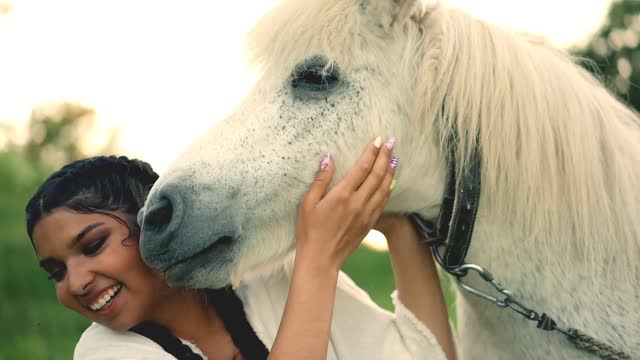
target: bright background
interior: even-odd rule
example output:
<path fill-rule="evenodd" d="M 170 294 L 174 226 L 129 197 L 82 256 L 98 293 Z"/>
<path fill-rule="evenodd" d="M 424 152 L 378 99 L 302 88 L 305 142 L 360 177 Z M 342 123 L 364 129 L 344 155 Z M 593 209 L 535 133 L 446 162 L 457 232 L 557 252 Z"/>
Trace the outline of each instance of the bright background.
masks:
<path fill-rule="evenodd" d="M 39 104 L 64 101 L 79 102 L 96 109 L 100 126 L 120 128 L 122 152 L 143 158 L 161 172 L 168 164 L 195 136 L 211 126 L 233 107 L 250 86 L 252 80 L 243 73 L 241 42 L 244 35 L 256 20 L 277 1 L 272 0 L 212 1 L 115 0 L 111 1 L 67 0 L 3 0 L 12 9 L 8 15 L 0 16 L 0 122 L 25 123 L 33 107 Z M 543 35 L 560 46 L 583 42 L 604 19 L 610 0 L 547 0 L 527 1 L 481 0 L 449 0 L 448 3 L 464 9 L 478 17 L 510 29 Z M 86 139 L 88 147 L 99 146 L 104 138 Z"/>

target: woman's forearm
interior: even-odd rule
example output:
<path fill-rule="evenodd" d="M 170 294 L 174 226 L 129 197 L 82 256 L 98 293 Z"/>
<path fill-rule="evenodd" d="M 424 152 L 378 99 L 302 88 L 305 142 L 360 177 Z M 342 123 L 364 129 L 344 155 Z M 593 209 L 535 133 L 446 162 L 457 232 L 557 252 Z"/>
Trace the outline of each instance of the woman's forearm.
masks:
<path fill-rule="evenodd" d="M 414 315 L 430 329 L 443 349 L 449 360 L 456 359 L 455 348 L 452 332 L 449 321 L 446 306 L 433 257 L 429 249 L 419 242 L 420 235 L 406 219 L 406 224 L 402 226 L 396 226 L 393 232 L 387 236 L 389 245 L 389 250 L 399 299 Z"/>
<path fill-rule="evenodd" d="M 315 179 L 299 205 L 296 227 L 296 255 L 290 288 L 282 320 L 269 359 L 326 359 L 327 356 L 339 269 L 348 256 L 358 247 L 374 222 L 379 218 L 390 195 L 390 187 L 395 171 L 391 155 L 395 141 L 392 137 L 383 148 L 379 136 L 367 146 L 357 163 L 342 180 L 329 190 L 335 168 L 329 153 L 325 154 Z"/>
<path fill-rule="evenodd" d="M 319 266 L 311 261 L 304 261 L 297 258 L 294 267 L 289 293 L 283 316 L 274 345 L 268 358 L 281 360 L 298 359 L 308 360 L 313 359 L 326 359 L 327 355 L 333 311 L 335 301 L 336 287 L 339 269 L 329 270 L 327 266 Z"/>

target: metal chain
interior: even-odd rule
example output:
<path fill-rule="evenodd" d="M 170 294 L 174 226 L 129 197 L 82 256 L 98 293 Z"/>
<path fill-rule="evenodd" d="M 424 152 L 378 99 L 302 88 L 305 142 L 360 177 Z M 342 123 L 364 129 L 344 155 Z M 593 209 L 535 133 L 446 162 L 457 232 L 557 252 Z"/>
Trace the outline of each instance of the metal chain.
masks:
<path fill-rule="evenodd" d="M 564 328 L 558 325 L 551 317 L 544 313 L 540 314 L 536 311 L 526 306 L 517 300 L 512 292 L 502 286 L 488 270 L 476 264 L 465 264 L 453 269 L 448 269 L 445 267 L 440 254 L 435 245 L 432 249 L 437 262 L 450 273 L 455 276 L 457 285 L 466 292 L 492 303 L 498 307 L 503 308 L 507 308 L 519 314 L 529 320 L 537 322 L 537 328 L 546 331 L 557 331 L 565 335 L 570 342 L 579 349 L 589 352 L 605 360 L 631 360 L 631 356 L 623 351 L 601 342 L 589 336 L 574 328 Z M 467 276 L 470 271 L 475 272 L 486 282 L 502 295 L 502 299 L 498 298 L 464 283 L 463 278 Z"/>

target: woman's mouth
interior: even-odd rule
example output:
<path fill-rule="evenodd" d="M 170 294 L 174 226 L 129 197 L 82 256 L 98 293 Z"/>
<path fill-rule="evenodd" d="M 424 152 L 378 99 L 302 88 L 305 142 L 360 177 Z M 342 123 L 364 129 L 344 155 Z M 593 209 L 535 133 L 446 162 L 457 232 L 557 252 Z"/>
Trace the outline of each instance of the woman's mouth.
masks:
<path fill-rule="evenodd" d="M 117 284 L 112 287 L 104 292 L 103 295 L 88 306 L 90 309 L 96 312 L 103 312 L 109 308 L 113 302 L 115 298 L 119 293 L 122 288 L 122 284 Z"/>

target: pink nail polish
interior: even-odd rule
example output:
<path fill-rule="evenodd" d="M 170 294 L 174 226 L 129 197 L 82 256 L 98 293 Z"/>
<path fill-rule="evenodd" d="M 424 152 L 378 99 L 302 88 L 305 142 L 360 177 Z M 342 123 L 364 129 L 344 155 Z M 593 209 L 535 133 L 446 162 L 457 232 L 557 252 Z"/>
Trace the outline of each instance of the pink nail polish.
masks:
<path fill-rule="evenodd" d="M 397 167 L 398 163 L 398 157 L 397 155 L 393 155 L 390 161 L 390 166 L 395 169 Z"/>
<path fill-rule="evenodd" d="M 320 166 L 320 170 L 326 170 L 328 167 L 331 161 L 331 158 L 330 153 L 326 153 L 323 158 Z"/>
<path fill-rule="evenodd" d="M 396 141 L 395 137 L 392 137 L 388 139 L 386 143 L 386 147 L 390 150 L 394 148 Z"/>

